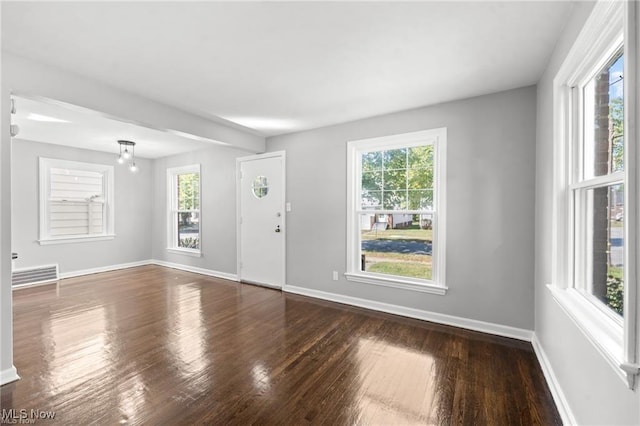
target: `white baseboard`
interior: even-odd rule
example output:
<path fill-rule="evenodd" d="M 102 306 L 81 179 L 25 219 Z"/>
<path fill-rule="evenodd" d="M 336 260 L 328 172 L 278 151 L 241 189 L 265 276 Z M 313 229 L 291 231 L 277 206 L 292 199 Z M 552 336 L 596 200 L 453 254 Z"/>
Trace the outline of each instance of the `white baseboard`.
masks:
<path fill-rule="evenodd" d="M 203 275 L 215 277 L 233 281 L 239 281 L 237 275 L 229 273 L 223 272 L 207 269 L 186 265 L 163 261 L 161 260 L 154 259 L 150 261 L 150 264 L 191 272 Z"/>
<path fill-rule="evenodd" d="M 153 259 L 149 259 L 141 261 L 112 265 L 82 270 L 66 272 L 58 274 L 58 279 L 63 279 L 76 277 L 93 274 L 113 271 L 135 267 L 149 265 L 155 265 L 177 269 L 200 274 L 234 281 L 238 281 L 237 275 L 218 271 L 174 263 Z M 13 287 L 13 289 L 17 289 L 54 283 L 58 280 L 50 280 L 36 283 L 31 283 Z"/>
<path fill-rule="evenodd" d="M 289 285 L 283 286 L 283 291 L 340 303 L 412 318 L 438 323 L 515 339 L 527 341 L 531 341 L 533 336 L 533 331 L 492 323 L 421 310 L 348 296 L 316 290 Z"/>
<path fill-rule="evenodd" d="M 532 340 L 532 345 L 535 353 L 543 372 L 544 376 L 549 387 L 555 403 L 564 425 L 576 425 L 578 424 L 571 410 L 567 400 L 554 373 L 550 363 L 535 333 Z"/>
<path fill-rule="evenodd" d="M 55 283 L 57 282 L 59 278 L 55 279 L 40 281 L 29 283 L 22 284 L 18 285 L 12 285 L 12 290 L 17 290 L 31 287 L 35 287 L 42 286 L 50 284 Z"/>
<path fill-rule="evenodd" d="M 82 270 L 67 272 L 63 273 L 59 273 L 59 279 L 63 279 L 87 275 L 124 269 L 152 264 L 152 260 L 144 260 L 141 261 L 119 264 L 100 267 Z"/>
<path fill-rule="evenodd" d="M 19 380 L 20 378 L 17 373 L 15 366 L 12 366 L 11 368 L 0 371 L 0 386 L 11 382 Z"/>

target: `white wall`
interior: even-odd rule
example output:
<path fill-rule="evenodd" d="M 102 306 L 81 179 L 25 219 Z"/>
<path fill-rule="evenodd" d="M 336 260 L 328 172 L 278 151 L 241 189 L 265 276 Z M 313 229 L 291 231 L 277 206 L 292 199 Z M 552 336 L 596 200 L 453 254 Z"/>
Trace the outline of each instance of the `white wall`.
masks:
<path fill-rule="evenodd" d="M 21 268 L 58 263 L 60 274 L 114 265 L 146 260 L 151 258 L 151 233 L 152 191 L 152 161 L 140 158 L 135 158 L 140 171 L 134 174 L 130 172 L 127 167 L 115 163 L 116 155 L 107 153 L 36 142 L 14 139 L 12 147 L 12 249 L 20 255 L 14 267 Z M 37 241 L 39 237 L 39 157 L 53 158 L 110 165 L 114 166 L 115 229 L 116 237 L 112 240 L 41 246 Z"/>
<path fill-rule="evenodd" d="M 630 391 L 567 315 L 554 300 L 545 284 L 551 283 L 552 222 L 553 106 L 553 96 L 552 81 L 576 38 L 593 6 L 590 2 L 576 2 L 571 19 L 567 24 L 563 35 L 556 46 L 555 52 L 538 86 L 536 162 L 536 189 L 535 288 L 535 333 L 548 359 L 560 389 L 567 401 L 568 407 L 578 424 L 614 425 L 619 424 L 635 425 L 640 424 L 640 402 L 638 392 Z"/>
<path fill-rule="evenodd" d="M 293 210 L 287 214 L 287 284 L 332 293 L 529 330 L 533 329 L 534 166 L 536 87 L 528 87 L 314 130 L 266 139 L 268 151 L 286 150 L 287 159 L 287 198 Z M 447 127 L 448 162 L 447 167 L 447 278 L 448 294 L 441 296 L 346 281 L 342 276 L 346 267 L 346 141 L 429 129 Z M 332 281 L 332 270 L 340 271 L 340 281 Z"/>
<path fill-rule="evenodd" d="M 232 276 L 236 276 L 236 200 L 235 159 L 248 153 L 234 149 L 221 147 L 213 147 L 208 149 L 154 160 L 153 214 L 152 253 L 154 259 L 199 268 Z M 166 174 L 168 168 L 190 165 L 201 164 L 201 245 L 202 257 L 195 257 L 167 252 L 167 201 Z"/>

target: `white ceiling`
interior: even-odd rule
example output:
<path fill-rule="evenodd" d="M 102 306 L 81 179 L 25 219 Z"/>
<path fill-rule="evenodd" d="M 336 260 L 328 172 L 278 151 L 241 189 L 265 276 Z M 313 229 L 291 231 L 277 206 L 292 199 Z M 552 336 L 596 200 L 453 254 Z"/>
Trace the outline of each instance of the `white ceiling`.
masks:
<path fill-rule="evenodd" d="M 267 136 L 286 133 L 534 84 L 539 80 L 572 6 L 570 2 L 473 1 L 469 2 L 235 2 L 139 2 L 67 2 L 2 2 L 2 49 L 81 74 L 125 90 L 207 117 L 215 116 L 249 127 Z"/>
<path fill-rule="evenodd" d="M 114 119 L 93 111 L 78 107 L 64 104 L 20 97 L 15 97 L 16 114 L 12 115 L 12 123 L 18 125 L 20 130 L 16 139 L 20 139 L 75 147 L 113 153 L 114 157 L 119 151 L 117 140 L 123 139 L 136 142 L 135 151 L 136 157 L 154 159 L 205 148 L 214 144 L 220 146 L 219 142 L 202 139 L 196 140 L 193 135 L 180 136 L 168 131 L 161 131 Z"/>

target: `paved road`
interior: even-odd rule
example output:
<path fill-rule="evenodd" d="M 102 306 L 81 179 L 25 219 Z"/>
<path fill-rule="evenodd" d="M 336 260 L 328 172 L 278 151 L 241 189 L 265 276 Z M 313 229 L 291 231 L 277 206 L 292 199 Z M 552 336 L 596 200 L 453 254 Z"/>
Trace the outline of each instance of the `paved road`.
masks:
<path fill-rule="evenodd" d="M 610 251 L 611 263 L 616 266 L 621 266 L 624 262 L 624 252 L 623 248 L 624 242 L 623 227 L 611 227 Z"/>
<path fill-rule="evenodd" d="M 411 240 L 381 240 L 362 240 L 362 250 L 375 252 L 412 254 L 413 255 L 432 255 L 432 244 L 430 243 Z"/>

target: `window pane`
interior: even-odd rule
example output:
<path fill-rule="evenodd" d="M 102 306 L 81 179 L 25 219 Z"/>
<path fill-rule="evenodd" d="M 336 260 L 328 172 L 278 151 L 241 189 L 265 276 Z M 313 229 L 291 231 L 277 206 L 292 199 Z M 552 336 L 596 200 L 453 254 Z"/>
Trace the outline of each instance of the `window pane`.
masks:
<path fill-rule="evenodd" d="M 105 207 L 104 203 L 89 203 L 89 206 L 91 222 L 89 228 L 89 234 L 102 234 L 104 229 L 103 230 L 104 218 L 104 209 Z"/>
<path fill-rule="evenodd" d="M 433 190 L 408 190 L 409 199 L 409 203 L 408 210 L 433 210 Z"/>
<path fill-rule="evenodd" d="M 413 189 L 433 189 L 433 167 L 429 168 L 410 169 L 408 172 L 408 188 Z"/>
<path fill-rule="evenodd" d="M 433 145 L 424 145 L 426 146 L 421 146 L 409 148 L 408 153 L 408 160 L 409 168 L 427 168 L 432 169 L 434 161 L 433 160 Z"/>
<path fill-rule="evenodd" d="M 585 214 L 584 223 L 587 228 L 585 244 L 587 263 L 590 270 L 586 271 L 587 291 L 601 301 L 608 307 L 619 315 L 623 315 L 624 263 L 624 188 L 622 184 L 618 184 L 605 187 L 587 190 L 585 196 Z"/>
<path fill-rule="evenodd" d="M 623 76 L 624 58 L 621 52 L 612 58 L 594 78 L 584 88 L 585 108 L 584 178 L 587 179 L 592 177 L 605 175 L 614 172 L 623 170 L 624 166 L 623 102 L 624 82 Z"/>
<path fill-rule="evenodd" d="M 372 172 L 362 172 L 362 189 L 367 191 L 378 190 L 378 191 L 382 189 L 382 171 L 376 171 Z"/>
<path fill-rule="evenodd" d="M 199 173 L 188 173 L 186 174 L 181 174 L 177 175 L 178 197 L 178 210 L 199 210 Z"/>
<path fill-rule="evenodd" d="M 407 191 L 403 190 L 398 191 L 383 191 L 383 209 L 388 210 L 407 210 Z"/>
<path fill-rule="evenodd" d="M 360 215 L 361 255 L 361 270 L 383 274 L 431 280 L 432 276 L 432 229 L 433 223 L 430 215 L 393 214 L 383 215 L 371 213 Z"/>
<path fill-rule="evenodd" d="M 407 188 L 407 169 L 394 169 L 390 170 L 384 170 L 384 190 L 398 190 Z"/>
<path fill-rule="evenodd" d="M 407 151 L 406 147 L 401 149 L 383 151 L 383 167 L 385 170 L 398 169 L 407 169 Z"/>
<path fill-rule="evenodd" d="M 396 210 L 417 209 L 433 209 L 433 156 L 433 145 L 362 153 L 361 158 L 361 180 L 362 196 L 360 205 L 362 209 L 377 209 Z M 424 190 L 421 192 L 414 192 L 410 190 Z"/>
<path fill-rule="evenodd" d="M 199 226 L 199 212 L 178 212 L 177 217 L 178 225 L 177 223 L 178 237 L 178 247 L 196 249 L 200 249 Z"/>
<path fill-rule="evenodd" d="M 362 209 L 382 209 L 382 191 L 362 191 L 362 195 L 361 206 Z"/>
<path fill-rule="evenodd" d="M 267 196 L 269 191 L 269 182 L 267 176 L 257 176 L 253 181 L 251 187 L 252 187 L 252 191 L 255 197 L 259 199 L 263 198 Z"/>
<path fill-rule="evenodd" d="M 378 151 L 373 152 L 368 152 L 362 153 L 362 172 L 373 171 L 382 171 L 382 152 Z"/>
<path fill-rule="evenodd" d="M 57 168 L 50 168 L 50 199 L 55 200 L 63 200 L 86 201 L 92 200 L 103 197 L 103 190 L 104 186 L 103 181 L 103 173 L 99 172 Z"/>
<path fill-rule="evenodd" d="M 49 232 L 51 236 L 72 236 L 77 235 L 100 234 L 104 233 L 104 212 L 105 204 L 101 202 L 53 201 L 49 203 Z"/>

